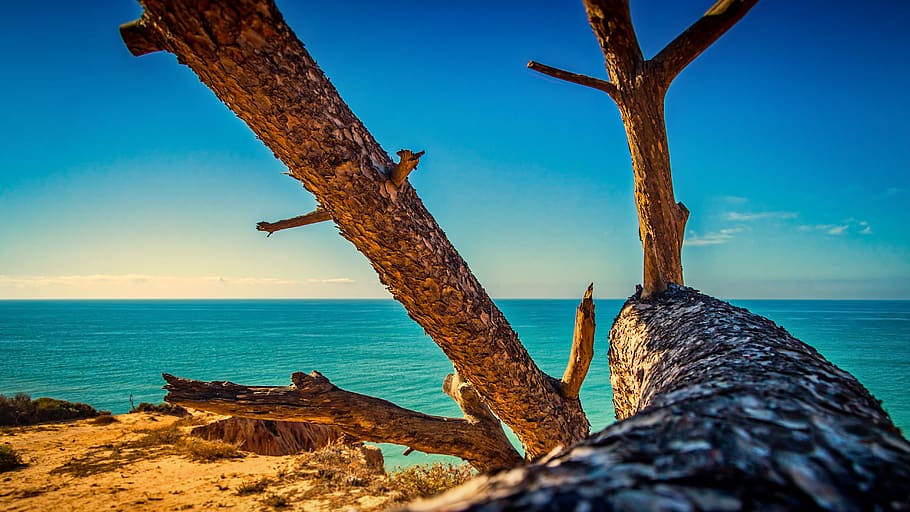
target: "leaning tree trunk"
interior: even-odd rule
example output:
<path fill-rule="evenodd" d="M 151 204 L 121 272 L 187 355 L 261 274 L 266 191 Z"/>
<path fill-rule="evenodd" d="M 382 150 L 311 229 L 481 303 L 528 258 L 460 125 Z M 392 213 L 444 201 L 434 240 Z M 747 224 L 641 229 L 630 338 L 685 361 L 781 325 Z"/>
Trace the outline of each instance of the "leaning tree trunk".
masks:
<path fill-rule="evenodd" d="M 443 350 L 462 379 L 469 382 L 492 411 L 517 434 L 530 458 L 545 454 L 555 446 L 571 444 L 587 436 L 589 425 L 578 398 L 563 393 L 561 381 L 544 373 L 534 363 L 503 316 L 405 179 L 422 153 L 400 151 L 401 161 L 396 166 L 341 98 L 282 17 L 272 0 L 201 1 L 191 0 L 141 0 L 145 10 L 141 18 L 120 28 L 124 41 L 135 55 L 166 49 L 191 68 L 218 97 L 233 110 L 315 196 L 321 208 L 311 214 L 278 223 L 260 223 L 259 230 L 271 231 L 332 218 L 343 236 L 368 258 L 383 284 Z"/>
<path fill-rule="evenodd" d="M 824 359 L 819 353 L 767 319 L 686 288 L 671 286 L 659 300 L 631 299 L 623 307 L 610 334 L 610 365 L 615 407 L 620 421 L 567 451 L 545 458 L 534 465 L 479 479 L 432 502 L 412 506 L 415 510 L 910 510 L 910 447 L 878 402 L 856 379 Z"/>

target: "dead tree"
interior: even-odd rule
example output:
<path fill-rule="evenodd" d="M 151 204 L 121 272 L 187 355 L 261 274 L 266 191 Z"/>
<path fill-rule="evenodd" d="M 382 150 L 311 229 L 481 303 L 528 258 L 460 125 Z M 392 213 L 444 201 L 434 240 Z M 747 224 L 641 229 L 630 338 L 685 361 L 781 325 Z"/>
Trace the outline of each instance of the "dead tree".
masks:
<path fill-rule="evenodd" d="M 381 281 L 451 359 L 461 384 L 450 390 L 465 410 L 465 421 L 434 418 L 401 409 L 384 408 L 384 413 L 408 418 L 408 423 L 386 422 L 390 425 L 423 423 L 421 451 L 451 453 L 445 432 L 434 429 L 439 422 L 462 427 L 478 438 L 464 445 L 478 453 L 456 452 L 483 469 L 512 466 L 520 458 L 502 434 L 497 417 L 507 424 L 521 440 L 528 458 L 539 457 L 556 447 L 571 445 L 588 435 L 589 425 L 576 393 L 584 372 L 566 370 L 573 380 L 568 392 L 561 381 L 541 371 L 527 353 L 512 328 L 429 213 L 406 177 L 417 165 L 422 152 L 399 151 L 400 162 L 394 163 L 343 101 L 270 0 L 215 1 L 143 0 L 144 12 L 140 19 L 121 26 L 122 38 L 135 56 L 164 49 L 176 55 L 286 164 L 291 174 L 315 195 L 320 207 L 316 212 L 277 223 L 260 223 L 259 229 L 269 232 L 331 218 L 345 237 L 370 260 Z M 298 398 L 296 413 L 282 412 L 283 417 L 303 421 L 332 422 L 341 430 L 362 432 L 368 416 L 330 410 L 341 402 L 322 405 L 307 404 L 298 385 L 287 390 Z M 184 381 L 171 380 L 169 401 L 210 408 L 179 393 Z M 259 411 L 241 412 L 249 404 L 237 404 L 235 414 L 274 420 L 275 415 Z M 573 357 L 571 364 L 587 367 L 587 362 Z M 415 446 L 416 441 L 397 437 L 398 441 Z M 593 337 L 593 328 L 580 331 Z M 322 380 L 311 385 L 331 386 Z"/>
<path fill-rule="evenodd" d="M 632 297 L 622 309 L 610 332 L 610 370 L 618 421 L 574 447 L 533 464 L 489 477 L 485 475 L 435 500 L 411 506 L 411 510 L 483 511 L 528 510 L 910 510 L 910 447 L 880 405 L 858 381 L 769 320 L 691 290 L 673 285 L 658 298 Z"/>

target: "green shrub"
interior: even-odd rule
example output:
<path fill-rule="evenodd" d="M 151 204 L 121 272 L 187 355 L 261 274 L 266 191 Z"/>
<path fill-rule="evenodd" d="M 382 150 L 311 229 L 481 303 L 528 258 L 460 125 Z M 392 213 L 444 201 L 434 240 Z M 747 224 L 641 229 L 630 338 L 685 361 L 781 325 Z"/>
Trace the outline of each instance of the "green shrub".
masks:
<path fill-rule="evenodd" d="M 43 397 L 33 401 L 35 408 L 35 423 L 69 420 L 73 419 L 90 418 L 98 416 L 99 412 L 90 405 L 82 403 L 75 403 L 49 398 Z"/>
<path fill-rule="evenodd" d="M 419 465 L 397 470 L 388 476 L 391 485 L 403 494 L 406 499 L 412 499 L 436 495 L 470 480 L 474 475 L 473 469 L 467 464 L 458 465 L 437 462 L 429 465 Z"/>
<path fill-rule="evenodd" d="M 9 445 L 4 444 L 0 446 L 0 472 L 8 471 L 20 467 L 24 465 L 22 460 L 18 453 Z"/>
<path fill-rule="evenodd" d="M 182 417 L 188 415 L 188 411 L 183 407 L 165 402 L 158 405 L 145 402 L 141 402 L 138 406 L 136 406 L 129 411 L 131 413 L 143 412 L 164 414 Z"/>
<path fill-rule="evenodd" d="M 39 423 L 97 417 L 100 413 L 89 405 L 82 403 L 76 403 L 48 398 L 39 398 L 33 401 L 28 394 L 20 393 L 11 398 L 0 394 L 0 426 L 23 426 Z"/>

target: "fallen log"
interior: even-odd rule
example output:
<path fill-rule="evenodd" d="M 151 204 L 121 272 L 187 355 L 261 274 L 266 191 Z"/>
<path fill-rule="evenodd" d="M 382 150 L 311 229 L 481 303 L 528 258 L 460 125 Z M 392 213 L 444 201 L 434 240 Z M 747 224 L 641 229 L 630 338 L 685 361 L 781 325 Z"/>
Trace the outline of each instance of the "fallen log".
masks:
<path fill-rule="evenodd" d="M 483 476 L 434 500 L 413 504 L 411 510 L 910 510 L 910 447 L 879 403 L 855 378 L 769 320 L 690 289 L 672 285 L 664 296 L 653 300 L 630 299 L 619 314 L 610 333 L 610 364 L 615 406 L 621 420 L 570 449 L 554 453 L 528 466 L 491 476 Z"/>

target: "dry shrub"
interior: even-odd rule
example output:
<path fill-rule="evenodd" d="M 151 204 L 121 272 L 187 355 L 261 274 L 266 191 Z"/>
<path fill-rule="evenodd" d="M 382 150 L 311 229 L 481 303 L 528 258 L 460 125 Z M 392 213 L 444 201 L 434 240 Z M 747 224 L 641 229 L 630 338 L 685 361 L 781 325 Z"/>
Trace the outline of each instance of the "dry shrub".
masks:
<path fill-rule="evenodd" d="M 96 417 L 101 413 L 88 404 L 70 402 L 49 398 L 39 398 L 33 401 L 28 394 L 20 393 L 10 397 L 0 394 L 0 425 L 7 426 L 23 426 L 41 423 Z"/>
<path fill-rule="evenodd" d="M 142 402 L 137 406 L 133 408 L 128 412 L 133 413 L 143 412 L 163 414 L 181 417 L 181 418 L 186 416 L 190 413 L 183 407 L 165 402 L 156 405 L 146 402 Z"/>
<path fill-rule="evenodd" d="M 4 444 L 0 446 L 0 472 L 6 472 L 25 465 L 17 452 L 9 445 Z"/>
<path fill-rule="evenodd" d="M 91 420 L 91 423 L 95 425 L 108 425 L 114 423 L 119 423 L 119 420 L 111 414 L 102 414 Z"/>
<path fill-rule="evenodd" d="M 449 463 L 441 463 L 437 462 L 429 465 L 419 465 L 397 470 L 389 475 L 390 486 L 402 493 L 404 499 L 409 500 L 436 495 L 470 480 L 475 474 L 474 470 L 467 464 L 456 465 Z"/>
<path fill-rule="evenodd" d="M 178 447 L 182 453 L 194 461 L 209 462 L 225 459 L 243 458 L 244 454 L 235 445 L 219 441 L 211 441 L 195 438 L 187 438 L 181 440 Z"/>
<path fill-rule="evenodd" d="M 282 496 L 277 494 L 270 494 L 261 501 L 262 504 L 268 506 L 275 508 L 285 508 L 291 505 L 289 500 L 286 496 Z"/>
<path fill-rule="evenodd" d="M 258 494 L 264 492 L 265 490 L 271 482 L 268 478 L 262 478 L 258 480 L 248 481 L 243 482 L 236 488 L 236 495 L 243 496 L 253 494 Z"/>

